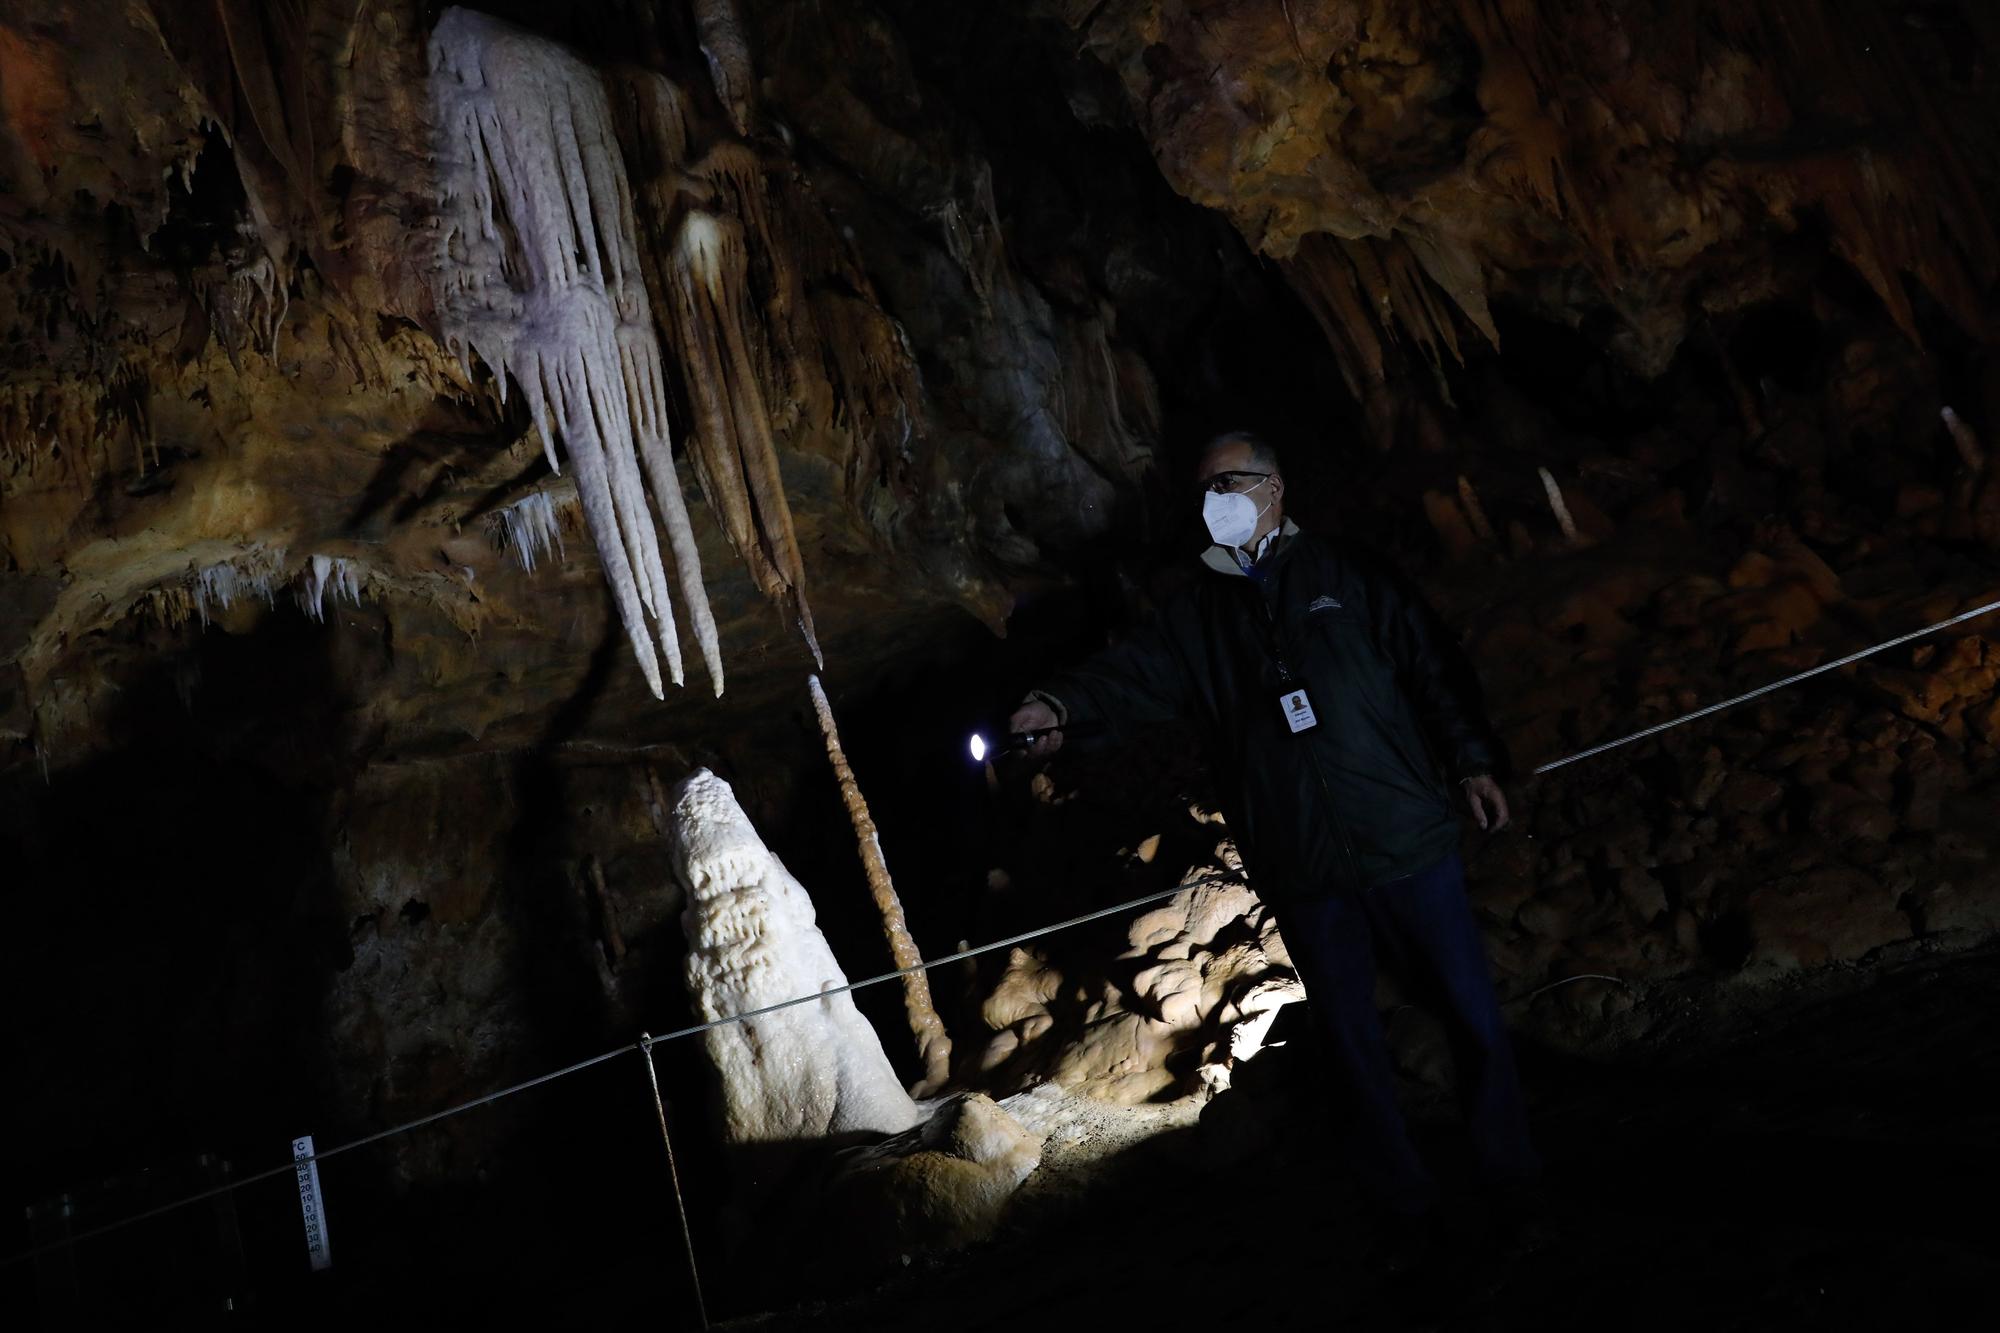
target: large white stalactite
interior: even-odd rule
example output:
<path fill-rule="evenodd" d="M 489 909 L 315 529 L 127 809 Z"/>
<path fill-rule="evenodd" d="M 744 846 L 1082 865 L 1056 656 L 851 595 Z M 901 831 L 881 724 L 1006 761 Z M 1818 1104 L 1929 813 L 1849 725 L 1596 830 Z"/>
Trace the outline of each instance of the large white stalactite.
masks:
<path fill-rule="evenodd" d="M 463 358 L 477 352 L 504 382 L 510 373 L 524 392 L 553 467 L 559 434 L 626 633 L 654 696 L 663 697 L 654 628 L 672 680 L 681 685 L 684 674 L 665 568 L 645 494 L 648 483 L 667 530 L 684 602 L 716 694 L 724 689 L 719 644 L 685 504 L 671 459 L 661 354 L 639 256 L 630 190 L 599 75 L 558 45 L 484 15 L 453 7 L 441 17 L 430 42 L 431 90 L 444 199 L 437 286 L 447 339 Z"/>

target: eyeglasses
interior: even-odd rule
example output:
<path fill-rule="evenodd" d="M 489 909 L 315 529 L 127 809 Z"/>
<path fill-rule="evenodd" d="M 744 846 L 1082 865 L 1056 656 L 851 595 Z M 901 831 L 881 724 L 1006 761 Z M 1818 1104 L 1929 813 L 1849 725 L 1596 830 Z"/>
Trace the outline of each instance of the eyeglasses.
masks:
<path fill-rule="evenodd" d="M 1221 494 L 1246 492 L 1277 474 L 1245 471 L 1223 471 L 1211 475 L 1199 482 L 1199 490 L 1204 493 Z"/>

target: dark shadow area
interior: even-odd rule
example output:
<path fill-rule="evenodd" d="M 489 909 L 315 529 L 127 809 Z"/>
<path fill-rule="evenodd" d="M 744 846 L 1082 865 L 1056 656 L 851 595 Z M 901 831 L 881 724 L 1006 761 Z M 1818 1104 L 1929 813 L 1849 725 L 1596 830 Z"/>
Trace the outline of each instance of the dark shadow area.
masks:
<path fill-rule="evenodd" d="M 349 744 L 343 694 L 318 625 L 287 612 L 262 618 L 253 632 L 194 634 L 183 659 L 164 654 L 124 692 L 105 729 L 116 745 L 48 777 L 19 773 L 6 794 L 2 859 L 8 865 L 10 923 L 1 943 L 12 1132 L 1 1169 L 17 1207 L 4 1231 L 6 1251 L 118 1219 L 283 1158 L 286 1132 L 308 1133 L 327 1093 L 316 1039 L 326 981 L 350 961 L 331 895 L 325 805 Z M 242 1268 L 247 1234 L 223 1204 L 196 1208 L 148 1244 L 79 1252 L 51 1298 L 85 1321 L 149 1306 L 206 1310 Z M 8 1270 L 4 1286 L 33 1300 L 33 1268 Z"/>
<path fill-rule="evenodd" d="M 1798 999 L 1764 1022 L 1741 1020 L 1684 1056 L 1654 1049 L 1612 1066 L 1523 1052 L 1537 1135 L 1550 1165 L 1552 1237 L 1546 1247 L 1513 1257 L 1465 1173 L 1455 1116 L 1432 1094 L 1410 1090 L 1425 1153 L 1440 1166 L 1450 1192 L 1446 1252 L 1427 1273 L 1389 1277 L 1365 1261 L 1371 1234 L 1333 1151 L 1310 1031 L 1288 1023 L 1289 1041 L 1245 1067 L 1238 1089 L 1255 1088 L 1274 1138 L 1247 1155 L 1211 1131 L 1161 1138 L 1109 1166 L 1080 1205 L 1051 1214 L 1024 1207 L 990 1246 L 931 1264 L 863 1299 L 811 1307 L 757 1323 L 756 1328 L 1003 1329 L 1058 1317 L 1068 1326 L 1435 1328 L 1714 1327 L 1743 1329 L 1952 1325 L 1991 1286 L 2000 1231 L 1980 1205 L 2000 1180 L 1993 1092 L 2000 1083 L 2000 1041 L 1983 1015 L 2000 976 L 2000 958 L 1988 954 L 1910 966 L 1834 998 Z M 1943 1148 L 1953 1163 L 1947 1172 L 1914 1168 Z"/>
<path fill-rule="evenodd" d="M 423 1033 L 495 1077 L 430 1068 L 428 1052 L 384 1045 L 385 1066 L 361 1071 L 375 1112 L 354 1116 L 350 1043 L 382 1039 L 338 1025 L 327 1011 L 335 978 L 356 962 L 334 880 L 358 751 L 344 685 L 369 632 L 353 623 L 332 629 L 284 607 L 239 630 L 196 630 L 125 692 L 104 733 L 114 748 L 7 790 L 0 854 L 10 868 L 10 928 L 0 942 L 11 1128 L 0 1189 L 15 1206 L 0 1234 L 0 1258 L 121 1221 L 286 1162 L 290 1136 L 312 1132 L 321 1150 L 636 1037 L 615 1025 L 588 959 L 594 943 L 563 868 L 574 863 L 575 785 L 556 753 L 596 704 L 625 643 L 615 635 L 596 647 L 585 679 L 485 806 L 470 801 L 452 817 L 489 823 L 507 844 L 490 911 L 507 920 L 515 956 L 485 960 L 518 979 L 526 1025 L 499 1058 L 470 1046 L 476 1034 Z M 529 1271 L 536 1291 L 581 1303 L 612 1267 L 646 1274 L 662 1301 L 689 1296 L 683 1262 L 662 1270 L 655 1259 L 681 1253 L 654 1104 L 636 1055 L 332 1159 L 320 1168 L 334 1268 L 309 1272 L 297 1185 L 290 1171 L 0 1271 L 0 1321 L 55 1328 L 278 1317 L 310 1327 L 377 1317 L 389 1305 L 438 1319 L 509 1304 Z M 658 1054 L 695 1209 L 719 1194 L 704 1101 L 711 1077 L 692 1042 Z M 678 979 L 668 971 L 633 990 L 661 1028 L 687 1020 Z M 404 932 L 436 931 L 434 902 L 407 891 L 386 911 Z M 427 949 L 484 948 L 477 938 L 441 935 Z"/>

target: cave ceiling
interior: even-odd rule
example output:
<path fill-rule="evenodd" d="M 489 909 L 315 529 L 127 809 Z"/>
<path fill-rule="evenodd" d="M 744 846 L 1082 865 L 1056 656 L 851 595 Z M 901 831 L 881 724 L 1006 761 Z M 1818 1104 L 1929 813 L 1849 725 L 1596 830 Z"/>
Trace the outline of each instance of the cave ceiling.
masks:
<path fill-rule="evenodd" d="M 118 738 L 121 716 L 201 691 L 202 644 L 275 634 L 271 669 L 334 701 L 333 748 L 355 759 L 561 742 L 614 749 L 674 743 L 800 706 L 815 635 L 832 681 L 851 685 L 954 636 L 1003 631 L 1015 602 L 1096 544 L 1135 536 L 1160 514 L 1164 466 L 1221 383 L 1201 337 L 1225 311 L 1309 311 L 1329 382 L 1367 445 L 1394 451 L 1450 405 L 1456 368 L 1504 352 L 1499 310 L 1581 330 L 1639 379 L 1660 376 L 1693 335 L 1793 289 L 1801 255 L 1828 255 L 1862 282 L 1906 339 L 1983 338 L 1997 255 L 1982 199 L 1992 176 L 1984 84 L 1931 76 L 1997 36 L 1986 6 L 1795 0 L 1740 3 L 1477 0 L 1034 0 L 991 7 L 896 4 L 493 5 L 499 18 L 568 45 L 608 96 L 666 379 L 661 390 L 728 683 L 719 699 L 697 671 L 657 703 L 632 659 L 587 520 L 588 485 L 498 366 L 452 333 L 449 195 L 433 76 L 438 4 L 349 0 L 12 0 L 0 9 L 0 743 L 7 768 L 62 765 Z M 673 301 L 690 215 L 719 217 L 742 257 L 707 316 Z M 755 432 L 768 435 L 778 494 L 757 490 Z"/>

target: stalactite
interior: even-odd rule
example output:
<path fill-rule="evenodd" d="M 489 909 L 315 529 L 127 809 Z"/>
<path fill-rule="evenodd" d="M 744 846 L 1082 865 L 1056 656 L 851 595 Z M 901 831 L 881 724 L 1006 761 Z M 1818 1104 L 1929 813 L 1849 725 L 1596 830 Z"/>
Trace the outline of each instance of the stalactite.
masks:
<path fill-rule="evenodd" d="M 790 257 L 789 236 L 778 226 L 760 161 L 747 144 L 719 143 L 691 166 L 685 160 L 690 150 L 689 112 L 683 92 L 659 75 L 626 71 L 618 75 L 616 106 L 637 186 L 634 209 L 645 236 L 645 278 L 666 317 L 665 325 L 682 363 L 695 426 L 686 445 L 702 489 L 761 592 L 785 605 L 818 662 L 822 659 L 805 594 L 804 570 L 777 462 L 773 412 L 764 385 L 780 396 L 788 422 L 796 418 L 810 328 L 800 324 L 806 305 L 803 281 Z M 666 459 L 648 457 L 648 467 L 664 467 Z"/>
<path fill-rule="evenodd" d="M 644 280 L 652 299 L 670 309 L 658 255 L 667 248 L 667 239 L 659 234 L 660 220 L 673 214 L 682 184 L 681 166 L 689 150 L 688 108 L 681 90 L 665 77 L 648 71 L 623 69 L 611 81 L 620 138 L 635 183 L 632 206 L 636 227 L 649 243 L 638 246 Z M 642 432 L 640 456 L 664 523 L 695 636 L 716 696 L 723 694 L 724 678 L 717 628 L 701 582 L 699 552 L 667 438 L 667 425 L 662 415 L 656 430 Z M 689 440 L 690 457 L 694 457 L 695 441 Z"/>
<path fill-rule="evenodd" d="M 1500 348 L 1500 337 L 1490 309 L 1483 273 L 1477 256 L 1466 246 L 1435 234 L 1417 230 L 1408 230 L 1397 233 L 1436 289 L 1449 297 L 1458 310 L 1495 350 Z"/>
<path fill-rule="evenodd" d="M 715 90 L 737 133 L 749 135 L 755 105 L 756 83 L 742 21 L 733 0 L 694 0 L 693 6 L 699 44 L 707 63 Z"/>
<path fill-rule="evenodd" d="M 643 443 L 641 459 L 667 532 L 690 621 L 715 697 L 724 693 L 725 681 L 718 630 L 702 579 L 699 551 L 686 503 L 667 443 L 664 419 L 658 432 Z"/>
<path fill-rule="evenodd" d="M 1857 147 L 1819 148 L 1726 167 L 1733 176 L 1755 178 L 1755 186 L 1780 213 L 1795 205 L 1816 207 L 1826 215 L 1838 251 L 1875 291 L 1901 329 L 1921 345 L 1917 316 L 1902 279 L 1913 277 L 1969 332 L 1982 337 L 1989 321 L 1979 293 L 2000 273 L 2000 250 L 1981 190 L 1958 151 L 1953 125 L 1913 60 L 1902 25 L 1870 0 L 1709 0 L 1661 9 L 1651 62 L 1670 79 L 1692 90 L 1703 76 L 1703 31 L 1755 61 L 1788 120 L 1817 124 L 1819 141 L 1883 127 L 1909 126 L 1906 149 L 1873 135 Z M 1560 220 L 1580 239 L 1607 291 L 1622 281 L 1616 213 L 1592 202 L 1615 177 L 1591 158 L 1606 149 L 1603 96 L 1578 90 L 1578 74 L 1599 57 L 1603 18 L 1533 0 L 1456 0 L 1460 21 L 1481 54 L 1479 97 L 1487 119 L 1474 140 L 1483 159 L 1502 155 L 1519 169 L 1509 193 Z M 1432 276 L 1456 295 L 1457 287 L 1431 267 Z"/>
<path fill-rule="evenodd" d="M 1833 229 L 1836 248 L 1873 288 L 1907 336 L 1922 346 L 1915 312 L 1902 281 L 1905 274 L 1918 280 L 1965 330 L 1983 338 L 1989 321 L 1982 293 L 2000 271 L 2000 252 L 1981 189 L 1956 150 L 1954 129 L 1922 75 L 1912 66 L 1902 28 L 1875 5 L 1848 0 L 1760 0 L 1731 18 L 1733 38 L 1759 56 L 1795 112 L 1862 127 L 1910 126 L 1910 147 L 1899 150 L 1871 145 L 1829 153 L 1813 152 L 1781 168 L 1794 195 L 1823 209 Z"/>
<path fill-rule="evenodd" d="M 1481 285 L 1467 271 L 1469 257 L 1400 232 L 1390 237 L 1345 239 L 1317 233 L 1307 236 L 1281 267 L 1325 332 L 1350 391 L 1366 406 L 1381 449 L 1392 445 L 1396 412 L 1389 385 L 1406 379 L 1411 371 L 1408 356 L 1397 344 L 1405 340 L 1419 348 L 1443 391 L 1442 370 L 1447 352 L 1455 363 L 1464 360 L 1455 311 L 1497 346 L 1497 336 Z"/>
<path fill-rule="evenodd" d="M 315 621 L 323 621 L 325 617 L 324 599 L 331 591 L 336 606 L 343 597 L 357 607 L 360 603 L 360 585 L 354 562 L 347 559 L 318 554 L 310 558 L 300 575 L 300 585 L 295 595 L 298 606 Z"/>
<path fill-rule="evenodd" d="M 884 310 L 850 240 L 841 236 L 800 171 L 781 170 L 759 174 L 766 196 L 763 204 L 781 241 L 784 263 L 767 306 L 766 333 L 773 343 L 783 377 L 774 391 L 789 395 L 783 416 L 803 415 L 806 429 L 822 423 L 830 431 L 843 431 L 850 447 L 847 468 L 850 496 L 859 497 L 907 458 L 911 442 L 924 429 L 922 379 L 901 328 Z"/>
<path fill-rule="evenodd" d="M 1460 18 L 1480 52 L 1479 100 L 1499 138 L 1517 157 L 1531 194 L 1552 215 L 1570 214 L 1573 225 L 1588 225 L 1566 190 L 1565 139 L 1562 124 L 1544 102 L 1544 90 L 1550 85 L 1550 63 L 1543 50 L 1540 6 L 1497 0 L 1458 0 Z"/>
<path fill-rule="evenodd" d="M 650 615 L 673 682 L 684 677 L 664 567 L 644 489 L 650 481 L 675 555 L 684 600 L 718 693 L 721 688 L 719 653 L 698 567 L 698 554 L 668 452 L 664 373 L 643 278 L 630 190 L 612 129 L 609 105 L 597 76 L 560 47 L 482 15 L 454 8 L 441 18 L 431 40 L 432 81 L 446 213 L 439 264 L 440 303 L 449 340 L 463 358 L 475 351 L 504 382 L 510 373 L 523 390 L 553 467 L 560 435 L 626 633 L 653 694 L 662 696 L 658 659 L 647 631 Z"/>
<path fill-rule="evenodd" d="M 91 466 L 84 454 L 96 453 L 96 466 L 111 467 L 113 443 L 130 448 L 137 468 L 145 469 L 148 453 L 157 467 L 159 454 L 150 414 L 151 381 L 145 371 L 131 361 L 118 360 L 79 379 L 42 380 L 17 374 L 0 386 L 0 453 L 25 474 L 33 477 L 47 459 L 59 456 L 66 473 L 79 485 L 88 485 Z"/>
<path fill-rule="evenodd" d="M 1282 266 L 1321 326 L 1351 394 L 1358 400 L 1377 390 L 1385 381 L 1385 364 L 1380 335 L 1361 294 L 1352 265 L 1343 256 L 1334 237 L 1316 234 L 1304 238 L 1294 256 Z"/>
<path fill-rule="evenodd" d="M 1478 53 L 1477 94 L 1483 117 L 1467 139 L 1458 182 L 1535 219 L 1514 235 L 1537 234 L 1565 254 L 1563 267 L 1586 269 L 1603 299 L 1625 318 L 1630 339 L 1618 353 L 1656 375 L 1680 340 L 1697 297 L 1678 292 L 1679 310 L 1645 291 L 1664 275 L 1691 272 L 1690 256 L 1731 243 L 1762 219 L 1791 232 L 1808 212 L 1822 216 L 1835 250 L 1873 289 L 1896 324 L 1921 347 L 1924 333 L 1913 281 L 1975 338 L 1987 338 L 1992 318 L 1982 295 L 2000 275 L 2000 248 L 1984 196 L 1958 145 L 1966 138 L 1915 53 L 1908 25 L 1871 0 L 1703 0 L 1636 8 L 1603 0 L 1452 0 L 1457 24 Z M 1354 223 L 1325 233 L 1283 234 L 1273 249 L 1327 331 L 1350 387 L 1376 418 L 1381 386 L 1402 378 L 1393 342 L 1408 338 L 1439 369 L 1457 349 L 1459 317 L 1498 346 L 1488 302 L 1489 270 L 1518 271 L 1521 260 L 1469 242 L 1461 194 L 1441 190 L 1390 218 L 1353 206 Z M 1664 185 L 1677 190 L 1687 225 L 1674 229 L 1654 210 L 1632 206 Z M 1269 53 L 1290 42 L 1273 28 Z M 1179 131 L 1163 125 L 1157 132 L 1178 145 Z M 1679 166 L 1662 149 L 1679 146 Z"/>
<path fill-rule="evenodd" d="M 559 559 L 564 555 L 560 522 L 554 497 L 548 491 L 538 491 L 493 512 L 487 521 L 493 544 L 499 548 L 512 550 L 518 563 L 525 572 L 532 573 L 539 561 L 553 554 Z"/>
<path fill-rule="evenodd" d="M 742 324 L 743 285 L 746 260 L 741 226 L 733 219 L 693 209 L 684 217 L 672 257 L 669 277 L 677 338 L 685 357 L 699 426 L 689 445 L 705 489 L 721 511 L 725 528 L 763 591 L 788 605 L 816 660 L 823 663 L 805 593 L 803 565 L 781 479 L 768 417 L 750 360 Z"/>
<path fill-rule="evenodd" d="M 1551 509 L 1565 538 L 1574 547 L 1583 543 L 1556 479 L 1545 466 L 1537 470 Z"/>
<path fill-rule="evenodd" d="M 824 662 L 806 597 L 803 561 L 785 491 L 768 413 L 750 360 L 741 322 L 724 321 L 723 332 L 730 359 L 729 389 L 734 400 L 745 473 L 756 508 L 759 529 L 775 567 L 786 576 L 788 598 L 798 625 L 818 665 L 823 668 Z"/>
<path fill-rule="evenodd" d="M 1464 362 L 1452 316 L 1433 296 L 1433 288 L 1408 245 L 1398 237 L 1387 243 L 1378 243 L 1372 246 L 1382 269 L 1385 295 L 1378 297 L 1378 308 L 1393 311 L 1399 323 L 1420 346 L 1434 367 L 1443 365 L 1441 349 L 1449 351 L 1454 361 Z"/>
<path fill-rule="evenodd" d="M 1157 423 L 1157 401 L 1142 365 L 1134 374 L 1122 367 L 1113 340 L 1114 310 L 1106 305 L 1099 315 L 1066 321 L 1060 332 L 1066 344 L 1053 384 L 1060 394 L 1057 414 L 1065 437 L 1106 475 L 1137 483 L 1151 464 Z M 1139 422 L 1128 421 L 1126 410 L 1128 394 Z"/>
<path fill-rule="evenodd" d="M 1952 407 L 1946 406 L 1941 409 L 1940 416 L 1968 472 L 1977 477 L 1985 471 L 1986 463 L 1985 453 L 1977 436 L 1970 426 L 1963 421 Z"/>
<path fill-rule="evenodd" d="M 1483 541 L 1493 541 L 1495 534 L 1476 492 L 1469 478 L 1461 473 L 1457 479 L 1458 494 L 1474 534 Z"/>
<path fill-rule="evenodd" d="M 276 592 L 290 580 L 284 548 L 254 546 L 228 558 L 189 568 L 184 576 L 149 590 L 139 599 L 161 623 L 173 628 L 196 618 L 205 629 L 214 618 L 241 602 L 259 598 L 268 606 L 275 606 Z"/>
<path fill-rule="evenodd" d="M 193 585 L 193 604 L 204 628 L 210 623 L 210 609 L 228 610 L 237 600 L 260 596 L 268 606 L 274 604 L 276 581 L 269 571 L 255 568 L 243 569 L 232 563 L 225 562 L 201 568 L 195 573 Z"/>
<path fill-rule="evenodd" d="M 923 961 L 910 932 L 881 849 L 878 831 L 841 745 L 836 723 L 820 680 L 816 675 L 808 677 L 810 693 L 831 764 L 858 841 L 865 875 L 876 904 L 895 965 L 899 970 L 919 968 Z M 932 1003 L 926 973 L 910 970 L 903 978 L 906 1011 L 926 1073 L 912 1095 L 921 1098 L 938 1092 L 949 1080 L 951 1041 Z"/>
<path fill-rule="evenodd" d="M 183 577 L 153 586 L 137 596 L 133 602 L 171 629 L 196 619 L 204 628 L 239 603 L 261 600 L 267 608 L 276 608 L 279 591 L 291 584 L 291 599 L 302 613 L 319 622 L 326 618 L 329 600 L 360 606 L 363 587 L 362 564 L 347 557 L 315 554 L 293 568 L 285 548 L 253 545 L 228 558 L 190 567 Z"/>
<path fill-rule="evenodd" d="M 735 219 L 743 229 L 744 273 L 741 308 L 750 318 L 744 326 L 750 360 L 765 402 L 774 435 L 797 429 L 809 402 L 827 394 L 822 368 L 809 362 L 807 350 L 815 345 L 804 282 L 791 253 L 792 243 L 774 211 L 765 165 L 751 146 L 729 139 L 716 144 L 686 170 L 709 211 Z"/>
<path fill-rule="evenodd" d="M 717 511 L 729 539 L 748 564 L 755 584 L 768 596 L 780 596 L 784 583 L 758 540 L 729 398 L 724 383 L 725 361 L 718 328 L 710 317 L 711 295 L 720 285 L 718 253 L 728 241 L 733 222 L 699 210 L 687 213 L 671 253 L 670 268 L 671 313 L 686 369 L 696 427 L 686 442 L 704 492 Z"/>

